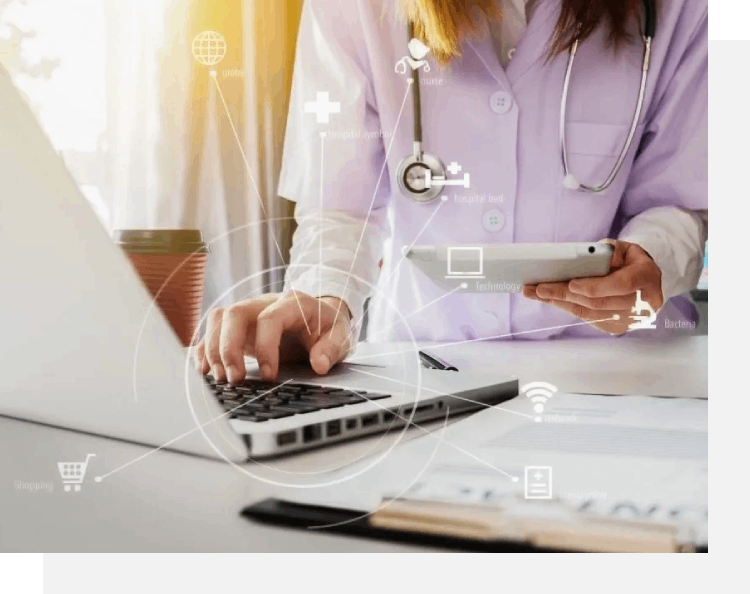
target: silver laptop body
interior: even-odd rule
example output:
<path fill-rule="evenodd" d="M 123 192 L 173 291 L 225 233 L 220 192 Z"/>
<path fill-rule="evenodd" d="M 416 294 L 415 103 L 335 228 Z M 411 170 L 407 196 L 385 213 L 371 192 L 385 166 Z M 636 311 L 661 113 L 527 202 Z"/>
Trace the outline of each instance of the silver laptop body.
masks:
<path fill-rule="evenodd" d="M 318 377 L 308 368 L 284 368 L 277 386 L 269 386 L 265 395 L 244 398 L 256 403 L 296 384 L 328 387 L 340 394 L 364 394 L 359 402 L 257 422 L 243 420 L 236 400 L 217 397 L 216 391 L 194 370 L 190 359 L 119 248 L 113 244 L 4 69 L 0 66 L 0 283 L 0 414 L 40 423 L 237 462 L 315 447 L 367 434 L 385 431 L 505 401 L 519 393 L 515 377 L 484 375 L 421 368 L 415 351 L 369 359 L 361 364 L 340 364 L 326 377 Z M 254 367 L 249 365 L 248 382 L 254 378 Z"/>

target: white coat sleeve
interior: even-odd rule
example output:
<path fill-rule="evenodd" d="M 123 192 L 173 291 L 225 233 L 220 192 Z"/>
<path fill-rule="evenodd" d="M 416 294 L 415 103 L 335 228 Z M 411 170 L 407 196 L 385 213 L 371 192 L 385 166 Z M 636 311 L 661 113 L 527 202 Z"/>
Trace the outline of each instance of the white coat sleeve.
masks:
<path fill-rule="evenodd" d="M 305 0 L 299 32 L 278 194 L 307 209 L 320 208 L 341 210 L 352 214 L 368 216 L 372 210 L 387 206 L 391 194 L 382 128 L 372 81 L 372 77 L 361 16 L 358 12 L 359 3 L 348 0 Z M 315 113 L 319 106 L 323 111 Z"/>
<path fill-rule="evenodd" d="M 620 235 L 621 239 L 637 244 L 649 254 L 662 271 L 662 290 L 665 300 L 691 290 L 697 285 L 703 266 L 704 249 L 707 238 L 707 211 L 696 211 L 686 210 L 676 207 L 658 207 L 647 210 L 631 219 Z"/>
<path fill-rule="evenodd" d="M 391 192 L 381 123 L 374 91 L 360 3 L 349 0 L 305 0 L 299 31 L 278 194 L 297 203 L 296 215 L 299 225 L 294 237 L 287 286 L 314 295 L 328 295 L 340 297 L 349 307 L 355 322 L 361 321 L 362 307 L 378 274 L 378 261 L 381 257 L 383 235 L 387 230 L 386 214 Z M 314 113 L 318 105 L 332 109 L 328 114 Z"/>
<path fill-rule="evenodd" d="M 322 210 L 298 208 L 295 217 L 298 223 L 293 239 L 290 264 L 288 268 L 285 283 L 285 290 L 298 290 L 313 296 L 334 296 L 343 300 L 351 312 L 353 325 L 359 324 L 362 318 L 364 303 L 371 294 L 379 272 L 377 265 L 372 265 L 382 257 L 383 236 L 387 232 L 386 209 L 375 209 L 367 222 L 363 215 L 354 215 L 344 211 L 328 209 Z"/>
<path fill-rule="evenodd" d="M 684 34 L 671 40 L 664 68 L 657 85 L 654 110 L 650 115 L 627 185 L 621 209 L 625 222 L 618 238 L 638 244 L 649 253 L 662 271 L 662 291 L 666 300 L 696 287 L 702 267 L 705 242 L 707 238 L 708 178 L 707 140 L 708 130 L 708 36 L 707 7 L 699 11 L 683 11 L 682 18 L 693 20 L 680 29 Z"/>

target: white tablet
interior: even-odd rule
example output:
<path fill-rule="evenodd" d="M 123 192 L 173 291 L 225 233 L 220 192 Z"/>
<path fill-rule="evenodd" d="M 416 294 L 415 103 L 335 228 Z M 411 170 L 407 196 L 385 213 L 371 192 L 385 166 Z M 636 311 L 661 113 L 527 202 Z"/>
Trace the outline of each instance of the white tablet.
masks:
<path fill-rule="evenodd" d="M 566 281 L 575 278 L 603 276 L 609 273 L 613 247 L 606 243 L 592 242 L 534 244 L 526 243 L 486 245 L 421 246 L 404 249 L 404 255 L 423 273 L 441 287 L 447 290 L 461 289 L 467 292 L 489 292 L 508 293 L 521 292 L 523 285 L 544 282 Z"/>

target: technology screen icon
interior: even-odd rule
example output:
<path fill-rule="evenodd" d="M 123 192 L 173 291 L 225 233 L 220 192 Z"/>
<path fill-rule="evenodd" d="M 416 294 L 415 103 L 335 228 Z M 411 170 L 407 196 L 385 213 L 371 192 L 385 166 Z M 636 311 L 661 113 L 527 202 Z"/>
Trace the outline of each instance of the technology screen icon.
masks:
<path fill-rule="evenodd" d="M 458 247 L 449 247 L 447 258 L 447 270 L 446 279 L 484 279 L 484 260 L 483 247 L 465 246 Z"/>

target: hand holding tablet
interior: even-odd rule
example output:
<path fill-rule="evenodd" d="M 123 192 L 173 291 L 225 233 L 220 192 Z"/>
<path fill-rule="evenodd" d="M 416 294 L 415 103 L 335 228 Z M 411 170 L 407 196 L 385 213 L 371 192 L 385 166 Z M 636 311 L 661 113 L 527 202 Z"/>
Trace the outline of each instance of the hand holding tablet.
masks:
<path fill-rule="evenodd" d="M 524 296 L 560 308 L 610 334 L 621 334 L 627 331 L 632 321 L 632 312 L 638 296 L 657 312 L 664 302 L 661 286 L 661 270 L 645 250 L 633 243 L 617 240 L 608 240 L 604 242 L 568 243 L 440 246 L 418 246 L 405 251 L 405 257 L 439 286 L 449 291 L 511 293 L 523 292 Z"/>
<path fill-rule="evenodd" d="M 661 269 L 646 251 L 636 244 L 619 240 L 612 240 L 614 250 L 611 260 L 610 273 L 600 278 L 582 278 L 564 282 L 541 283 L 524 287 L 523 292 L 526 297 L 550 304 L 592 324 L 599 329 L 610 334 L 619 334 L 639 328 L 654 328 L 657 324 L 645 325 L 634 323 L 639 317 L 632 315 L 645 307 L 655 314 L 663 305 L 665 300 L 662 291 Z"/>

